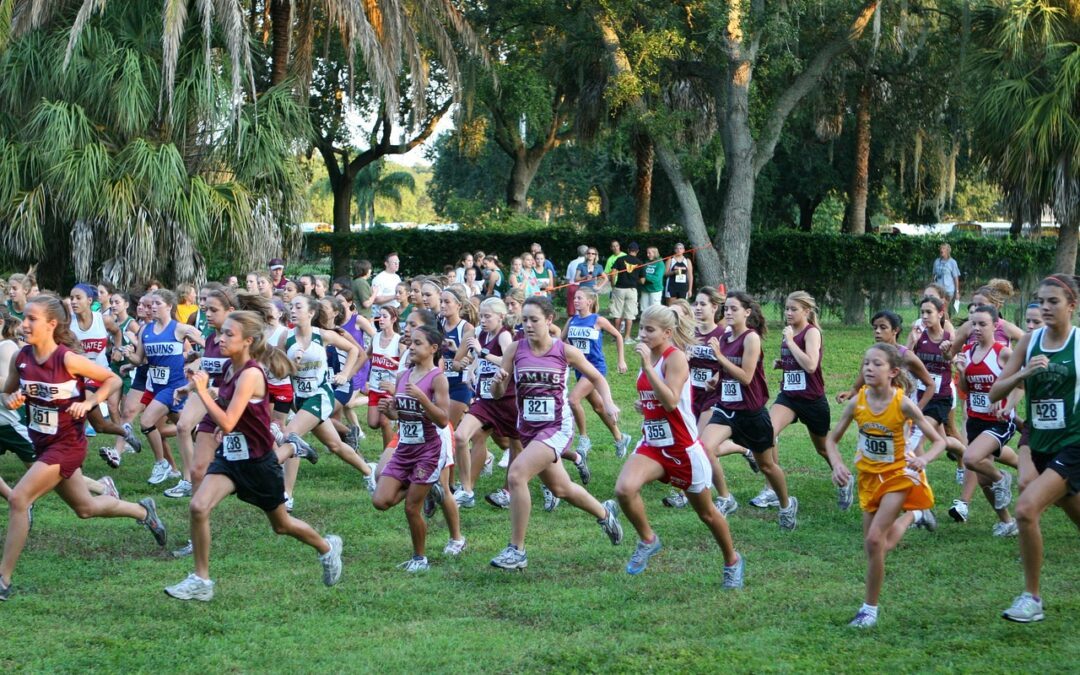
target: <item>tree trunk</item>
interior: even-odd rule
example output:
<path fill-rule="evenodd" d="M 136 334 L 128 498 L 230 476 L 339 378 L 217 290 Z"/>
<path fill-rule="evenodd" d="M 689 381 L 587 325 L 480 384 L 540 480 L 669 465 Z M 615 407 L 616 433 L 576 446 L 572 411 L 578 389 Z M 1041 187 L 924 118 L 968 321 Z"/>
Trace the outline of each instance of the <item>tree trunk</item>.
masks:
<path fill-rule="evenodd" d="M 1080 223 L 1075 219 L 1069 222 L 1060 222 L 1054 266 L 1056 272 L 1068 274 L 1075 274 L 1076 266 L 1078 239 L 1078 228 L 1080 228 Z"/>
<path fill-rule="evenodd" d="M 730 289 L 745 290 L 752 221 L 751 219 L 755 188 L 755 143 L 751 133 L 749 118 L 749 90 L 752 74 L 752 55 L 739 51 L 731 53 L 726 80 L 727 102 L 724 121 L 726 138 L 725 151 L 729 178 L 724 200 L 720 226 L 713 241 L 721 255 L 721 274 Z"/>
<path fill-rule="evenodd" d="M 270 10 L 272 26 L 272 54 L 271 85 L 275 85 L 283 81 L 288 71 L 288 60 L 291 49 L 292 19 L 292 7 L 291 0 L 270 0 Z"/>
<path fill-rule="evenodd" d="M 654 144 L 656 157 L 672 185 L 680 206 L 683 227 L 687 234 L 694 252 L 695 268 L 695 279 L 700 278 L 699 286 L 706 285 L 715 287 L 725 280 L 721 273 L 720 256 L 710 240 L 701 209 L 693 186 L 683 173 L 678 157 L 666 142 L 657 140 Z"/>
<path fill-rule="evenodd" d="M 868 179 L 871 131 L 871 115 L 870 108 L 872 101 L 870 85 L 864 82 L 859 89 L 856 113 L 856 129 L 855 160 L 849 193 L 850 205 L 848 212 L 848 218 L 845 224 L 845 231 L 850 234 L 866 234 L 866 213 L 868 193 Z"/>
<path fill-rule="evenodd" d="M 527 200 L 528 191 L 539 167 L 541 157 L 534 159 L 527 153 L 523 151 L 514 154 L 513 165 L 507 187 L 506 196 L 507 206 L 519 213 L 525 213 L 528 207 Z"/>
<path fill-rule="evenodd" d="M 799 215 L 798 230 L 811 233 L 813 225 L 813 216 L 822 199 L 819 195 L 812 197 L 802 197 L 796 199 L 799 210 Z"/>
<path fill-rule="evenodd" d="M 650 228 L 650 219 L 654 156 L 653 140 L 646 133 L 638 131 L 634 133 L 631 140 L 635 155 L 636 165 L 634 194 L 635 202 L 635 220 L 634 229 L 639 232 L 648 232 Z"/>
<path fill-rule="evenodd" d="M 354 176 L 349 171 L 339 174 L 336 178 L 330 177 L 333 194 L 333 232 L 336 238 L 331 248 L 333 277 L 347 275 L 350 256 L 350 251 L 347 244 L 348 236 L 351 232 L 351 211 Z"/>

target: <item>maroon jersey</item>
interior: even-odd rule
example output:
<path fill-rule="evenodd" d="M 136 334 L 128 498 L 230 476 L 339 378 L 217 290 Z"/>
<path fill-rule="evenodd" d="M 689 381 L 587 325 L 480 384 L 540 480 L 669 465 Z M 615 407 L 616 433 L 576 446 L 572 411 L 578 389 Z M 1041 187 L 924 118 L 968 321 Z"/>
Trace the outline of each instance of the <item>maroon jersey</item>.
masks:
<path fill-rule="evenodd" d="M 206 338 L 206 344 L 201 358 L 200 365 L 201 369 L 207 373 L 210 377 L 211 386 L 219 387 L 227 368 L 229 367 L 231 359 L 227 357 L 222 356 L 216 331 L 210 333 Z"/>
<path fill-rule="evenodd" d="M 756 411 L 764 408 L 769 396 L 763 365 L 763 360 L 760 356 L 752 380 L 748 385 L 744 385 L 725 369 L 721 374 L 719 406 L 728 410 L 739 410 Z M 721 342 L 721 353 L 736 366 L 741 366 L 746 338 L 753 330 L 748 329 L 738 336 L 727 335 Z"/>
<path fill-rule="evenodd" d="M 718 326 L 713 330 L 707 333 L 695 331 L 696 343 L 689 345 L 686 349 L 689 368 L 689 380 L 691 388 L 692 411 L 699 416 L 704 411 L 719 402 L 721 390 L 719 384 L 712 390 L 708 389 L 709 381 L 719 372 L 720 367 L 712 348 L 709 344 L 709 340 L 714 337 L 723 342 L 725 334 L 729 329 L 725 326 Z"/>
<path fill-rule="evenodd" d="M 221 450 L 228 461 L 237 461 L 260 458 L 273 451 L 274 441 L 270 428 L 271 420 L 270 416 L 269 395 L 268 391 L 262 398 L 253 398 L 249 400 L 239 420 L 231 432 L 223 436 Z M 254 369 L 262 376 L 265 386 L 265 374 L 259 363 L 251 359 L 237 372 L 233 373 L 231 364 L 226 366 L 226 372 L 222 374 L 218 391 L 218 405 L 227 410 L 235 391 L 235 386 L 241 374 L 250 369 Z"/>
<path fill-rule="evenodd" d="M 786 340 L 782 340 L 780 350 L 780 365 L 782 370 L 781 389 L 786 396 L 793 398 L 815 400 L 825 395 L 823 377 L 821 367 L 823 352 L 823 345 L 819 346 L 817 369 L 811 373 L 807 373 L 794 357 L 787 345 Z M 806 352 L 806 335 L 812 326 L 808 324 L 805 328 L 793 337 L 794 342 L 802 351 Z"/>
<path fill-rule="evenodd" d="M 922 361 L 935 383 L 934 400 L 952 400 L 951 362 L 942 353 L 939 342 L 934 342 L 930 337 L 928 331 L 924 331 L 919 338 L 914 348 L 915 355 Z M 943 331 L 942 341 L 951 339 L 951 334 L 947 331 Z M 919 381 L 919 392 L 926 390 Z"/>
<path fill-rule="evenodd" d="M 37 363 L 32 346 L 22 347 L 16 358 L 21 390 L 26 399 L 30 439 L 39 455 L 48 449 L 85 453 L 87 443 L 84 431 L 84 420 L 73 418 L 68 412 L 69 407 L 76 402 L 85 400 L 83 379 L 68 372 L 64 363 L 65 355 L 72 350 L 60 344 L 42 364 Z"/>

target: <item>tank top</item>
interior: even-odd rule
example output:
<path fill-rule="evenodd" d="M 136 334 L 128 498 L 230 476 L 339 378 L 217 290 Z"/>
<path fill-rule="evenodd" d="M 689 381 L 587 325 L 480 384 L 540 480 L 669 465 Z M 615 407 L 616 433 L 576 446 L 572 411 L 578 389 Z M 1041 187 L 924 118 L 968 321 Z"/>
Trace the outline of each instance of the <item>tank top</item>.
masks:
<path fill-rule="evenodd" d="M 492 391 L 493 379 L 501 367 L 485 358 L 478 361 L 477 370 L 477 393 L 480 399 L 491 400 L 495 398 Z M 478 339 L 484 349 L 494 356 L 501 357 L 503 353 L 499 339 L 502 334 L 509 332 L 507 328 L 501 328 L 496 334 L 490 334 L 482 330 Z M 516 396 L 514 382 L 510 379 L 504 393 L 503 398 Z"/>
<path fill-rule="evenodd" d="M 815 400 L 825 396 L 823 377 L 821 366 L 823 355 L 823 341 L 819 347 L 817 368 L 814 372 L 808 373 L 802 368 L 789 349 L 785 340 L 782 339 L 780 349 L 780 363 L 782 371 L 781 390 L 788 396 L 793 398 Z M 793 337 L 795 345 L 805 352 L 806 348 L 806 335 L 812 326 L 808 324 L 805 328 Z"/>
<path fill-rule="evenodd" d="M 109 342 L 109 335 L 106 329 L 103 316 L 97 312 L 91 312 L 91 324 L 85 331 L 80 326 L 78 318 L 73 313 L 69 327 L 79 341 L 84 356 L 94 362 L 105 367 L 109 366 L 108 352 Z"/>
<path fill-rule="evenodd" d="M 673 297 L 686 297 L 689 291 L 689 278 L 688 274 L 689 266 L 685 258 L 681 259 L 672 258 L 669 270 L 675 274 L 666 278 L 666 291 L 668 296 Z"/>
<path fill-rule="evenodd" d="M 413 368 L 407 368 L 398 380 L 396 390 L 395 399 L 398 415 L 398 431 L 399 443 L 405 445 L 414 445 L 441 444 L 437 426 L 427 416 L 418 399 L 407 394 L 406 390 Z M 433 381 L 440 372 L 437 368 L 433 368 L 415 384 L 429 399 L 433 399 Z"/>
<path fill-rule="evenodd" d="M 596 325 L 600 315 L 595 313 L 584 317 L 575 314 L 571 316 L 567 325 L 567 340 L 571 345 L 580 350 L 591 364 L 603 373 L 606 372 L 606 362 L 602 342 L 602 332 Z"/>
<path fill-rule="evenodd" d="M 247 404 L 232 432 L 223 435 L 221 449 L 226 460 L 237 461 L 260 458 L 272 452 L 274 447 L 274 440 L 270 430 L 271 417 L 268 398 L 265 394 L 262 398 L 251 398 Z M 227 362 L 226 372 L 222 374 L 221 382 L 218 392 L 218 403 L 223 409 L 227 408 L 234 394 L 236 383 L 243 372 L 253 368 L 262 373 L 265 383 L 265 375 L 259 363 L 254 360 L 248 360 L 239 372 L 233 373 L 231 363 Z"/>
<path fill-rule="evenodd" d="M 1031 375 L 1025 379 L 1027 424 L 1030 429 L 1030 446 L 1034 452 L 1055 453 L 1067 447 L 1080 445 L 1080 381 L 1077 370 L 1080 359 L 1080 342 L 1077 328 L 1072 327 L 1063 347 L 1052 351 L 1042 347 L 1047 327 L 1041 327 L 1033 331 L 1025 358 L 1025 364 L 1037 355 L 1045 355 L 1050 361 L 1047 368 Z"/>
<path fill-rule="evenodd" d="M 667 411 L 658 399 L 643 368 L 639 373 L 636 384 L 643 415 L 642 437 L 645 444 L 658 449 L 671 448 L 684 449 L 694 444 L 697 439 L 697 425 L 691 410 L 691 388 L 689 379 L 685 382 L 679 394 L 679 401 L 675 410 Z M 677 349 L 671 345 L 663 354 L 654 366 L 663 378 L 665 359 Z"/>
<path fill-rule="evenodd" d="M 975 418 L 991 422 L 997 422 L 995 411 L 1005 408 L 1005 400 L 1000 401 L 995 404 L 991 403 L 989 393 L 992 386 L 1001 375 L 1003 368 L 1000 361 L 1000 353 L 1005 347 L 995 341 L 980 362 L 973 361 L 977 347 L 973 345 L 965 346 L 964 353 L 968 355 L 969 362 L 964 372 L 964 377 L 968 388 L 967 413 L 969 418 Z"/>
<path fill-rule="evenodd" d="M 201 358 L 200 365 L 201 369 L 207 373 L 210 377 L 211 386 L 220 386 L 225 371 L 231 362 L 230 358 L 222 356 L 218 341 L 218 337 L 215 331 L 211 331 L 210 335 L 206 337 L 206 344 Z"/>
<path fill-rule="evenodd" d="M 3 405 L 0 405 L 0 427 L 10 426 L 19 428 L 23 427 L 23 422 L 20 411 L 10 409 Z M 6 340 L 0 340 L 0 346 L 8 344 L 12 345 L 15 349 L 12 353 L 17 356 L 21 348 L 14 340 Z"/>
<path fill-rule="evenodd" d="M 932 400 L 952 400 L 951 362 L 941 353 L 940 342 L 934 342 L 930 337 L 928 331 L 923 331 L 917 341 L 913 350 L 918 358 L 922 361 L 935 383 L 935 392 Z M 943 331 L 942 341 L 950 339 L 952 335 L 947 331 Z M 926 390 L 921 381 L 916 383 L 920 391 Z"/>
<path fill-rule="evenodd" d="M 332 378 L 343 372 L 347 361 L 347 357 L 344 352 L 339 351 L 335 346 L 326 346 L 327 362 L 329 373 Z M 351 393 L 352 389 L 352 380 L 348 379 L 344 383 L 339 385 L 331 381 L 330 383 L 335 392 Z"/>
<path fill-rule="evenodd" d="M 400 361 L 399 355 L 401 335 L 394 333 L 387 347 L 382 345 L 383 336 L 381 332 L 373 338 L 371 364 L 368 380 L 368 391 L 382 394 L 381 383 L 387 380 L 393 380 L 396 376 Z"/>
<path fill-rule="evenodd" d="M 867 402 L 867 387 L 863 386 L 858 393 L 853 417 L 859 433 L 856 455 L 856 467 L 862 473 L 883 473 L 900 469 L 906 466 L 905 426 L 907 421 L 902 410 L 902 402 L 905 396 L 902 388 L 893 388 L 893 398 L 881 413 L 875 414 Z"/>
<path fill-rule="evenodd" d="M 157 392 L 180 387 L 185 384 L 183 343 L 175 338 L 177 322 L 172 319 L 160 333 L 153 332 L 157 322 L 150 322 L 142 331 L 142 343 L 148 366 L 147 375 L 147 385 L 149 391 Z"/>
<path fill-rule="evenodd" d="M 286 326 L 278 324 L 270 331 L 268 337 L 268 342 L 276 348 L 280 343 L 281 337 L 289 330 Z M 291 385 L 291 378 L 287 376 L 280 378 L 275 378 L 267 371 L 267 380 L 269 385 L 278 386 Z"/>
<path fill-rule="evenodd" d="M 459 385 L 464 382 L 463 375 L 460 371 L 453 370 L 453 362 L 461 343 L 461 334 L 465 321 L 459 318 L 458 322 L 453 329 L 447 329 L 444 322 L 440 319 L 440 324 L 445 336 L 441 353 L 443 363 L 444 371 L 451 388 Z"/>
<path fill-rule="evenodd" d="M 292 377 L 295 392 L 300 398 L 310 397 L 316 394 L 320 388 L 327 386 L 330 380 L 327 351 L 324 345 L 320 329 L 312 326 L 310 342 L 306 348 L 300 346 L 297 338 L 295 329 L 290 329 L 286 343 L 286 354 L 292 363 L 299 363 L 297 371 Z"/>
<path fill-rule="evenodd" d="M 763 360 L 760 356 L 751 382 L 745 386 L 725 370 L 721 375 L 720 384 L 720 406 L 729 410 L 739 410 L 754 411 L 763 409 L 769 396 L 763 365 Z M 737 337 L 727 336 L 720 340 L 722 354 L 736 366 L 741 366 L 746 337 L 754 331 L 747 329 Z"/>
<path fill-rule="evenodd" d="M 201 334 L 205 340 L 209 340 L 210 335 L 214 333 L 215 329 L 211 326 L 204 312 L 201 309 L 196 311 L 195 315 L 194 326 Z M 197 353 L 202 354 L 205 347 L 197 344 L 191 345 L 193 351 Z"/>
<path fill-rule="evenodd" d="M 556 338 L 546 353 L 538 355 L 533 353 L 529 342 L 526 338 L 520 342 L 514 354 L 513 373 L 515 382 L 518 408 L 518 428 L 526 438 L 535 436 L 542 432 L 563 424 L 565 418 L 571 415 L 566 393 L 568 378 L 568 368 L 565 356 L 565 343 Z"/>
<path fill-rule="evenodd" d="M 366 353 L 365 333 L 358 323 L 359 319 L 359 314 L 354 314 L 352 318 L 341 326 L 349 335 L 355 339 L 358 344 L 361 351 Z M 353 390 L 362 390 L 367 382 L 371 365 L 370 360 L 366 360 L 354 376 L 351 383 Z"/>
<path fill-rule="evenodd" d="M 75 420 L 68 412 L 70 405 L 84 399 L 84 389 L 82 378 L 73 375 L 67 371 L 64 361 L 65 355 L 72 350 L 60 344 L 42 364 L 37 363 L 32 346 L 27 345 L 20 350 L 16 357 L 16 367 L 19 373 L 21 391 L 26 399 L 28 426 L 31 441 L 38 451 L 54 447 L 74 451 L 85 450 L 84 420 Z"/>
<path fill-rule="evenodd" d="M 718 325 L 711 331 L 707 333 L 702 333 L 695 328 L 695 335 L 697 342 L 688 346 L 687 351 L 690 374 L 689 380 L 692 388 L 692 394 L 695 400 L 702 396 L 711 396 L 715 392 L 708 392 L 707 385 L 710 379 L 721 369 L 715 354 L 708 343 L 714 337 L 723 343 L 725 334 L 728 330 L 727 326 Z"/>

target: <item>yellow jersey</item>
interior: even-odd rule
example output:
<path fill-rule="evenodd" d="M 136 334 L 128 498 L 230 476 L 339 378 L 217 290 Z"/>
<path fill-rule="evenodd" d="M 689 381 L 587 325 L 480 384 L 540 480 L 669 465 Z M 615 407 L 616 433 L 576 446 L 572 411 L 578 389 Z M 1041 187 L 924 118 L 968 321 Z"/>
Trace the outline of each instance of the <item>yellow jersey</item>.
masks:
<path fill-rule="evenodd" d="M 853 416 L 858 428 L 858 435 L 856 458 L 856 466 L 860 472 L 873 473 L 883 473 L 906 467 L 906 458 L 905 428 L 907 421 L 902 409 L 902 403 L 906 396 L 902 388 L 894 388 L 893 398 L 881 413 L 875 413 L 869 406 L 866 395 L 867 387 L 863 386 L 858 393 Z"/>

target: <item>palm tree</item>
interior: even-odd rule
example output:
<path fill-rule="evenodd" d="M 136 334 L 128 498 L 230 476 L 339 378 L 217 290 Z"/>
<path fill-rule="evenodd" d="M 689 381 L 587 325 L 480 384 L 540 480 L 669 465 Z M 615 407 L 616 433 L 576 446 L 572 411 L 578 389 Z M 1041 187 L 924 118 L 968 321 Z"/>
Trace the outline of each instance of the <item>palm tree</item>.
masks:
<path fill-rule="evenodd" d="M 60 11 L 53 27 L 21 32 L 0 51 L 0 249 L 19 261 L 45 261 L 46 283 L 57 286 L 68 278 L 90 279 L 100 268 L 104 277 L 124 286 L 157 276 L 178 281 L 200 281 L 207 265 L 200 251 L 213 251 L 241 269 L 254 267 L 296 244 L 294 230 L 281 225 L 299 220 L 302 191 L 294 153 L 307 129 L 307 118 L 287 89 L 271 88 L 259 101 L 258 115 L 251 101 L 224 96 L 235 76 L 234 64 L 218 56 L 224 45 L 216 35 L 211 36 L 212 58 L 206 62 L 204 36 L 195 25 L 178 35 L 172 107 L 158 105 L 166 48 L 162 46 L 162 15 L 138 0 L 115 0 L 110 12 L 82 21 L 79 41 L 71 46 L 69 26 L 80 21 L 73 11 Z"/>
<path fill-rule="evenodd" d="M 973 36 L 979 48 L 972 54 L 972 75 L 981 85 L 973 108 L 978 150 L 989 165 L 992 173 L 1017 203 L 1051 204 L 1060 227 L 1055 264 L 1056 270 L 1072 274 L 1076 268 L 1078 232 L 1080 225 L 1080 6 L 1067 0 L 1002 0 L 978 10 L 973 17 Z"/>
<path fill-rule="evenodd" d="M 383 174 L 384 162 L 380 160 L 363 168 L 357 175 L 353 193 L 358 213 L 358 221 L 366 229 L 370 228 L 375 222 L 376 199 L 384 199 L 400 207 L 403 201 L 403 191 L 416 192 L 416 181 L 410 173 L 403 171 L 394 171 Z"/>

